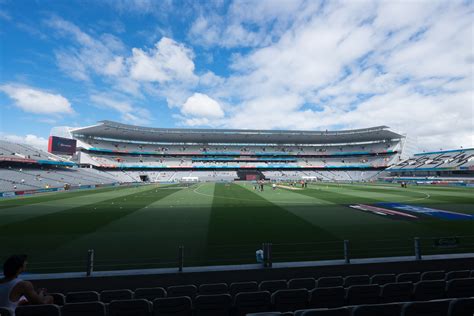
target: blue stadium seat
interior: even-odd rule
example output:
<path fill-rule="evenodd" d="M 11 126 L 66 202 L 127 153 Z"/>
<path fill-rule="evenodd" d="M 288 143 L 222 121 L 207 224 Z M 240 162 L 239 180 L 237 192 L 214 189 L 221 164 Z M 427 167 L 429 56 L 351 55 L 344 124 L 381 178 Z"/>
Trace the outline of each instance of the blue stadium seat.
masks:
<path fill-rule="evenodd" d="M 309 292 L 304 289 L 288 289 L 286 290 L 279 290 L 272 294 L 272 303 L 274 310 L 282 312 L 293 311 L 299 309 L 303 309 L 307 308 L 309 300 Z"/>
<path fill-rule="evenodd" d="M 234 306 L 235 316 L 244 316 L 249 313 L 255 313 L 260 312 L 271 311 L 272 306 L 271 301 L 271 296 L 270 292 L 266 291 L 260 291 L 256 292 L 241 292 L 236 295 L 234 299 Z"/>
<path fill-rule="evenodd" d="M 451 271 L 447 273 L 446 274 L 446 281 L 453 280 L 451 279 L 469 278 L 470 276 L 470 270 L 460 270 L 456 271 Z"/>
<path fill-rule="evenodd" d="M 332 277 L 322 277 L 318 278 L 317 283 L 317 287 L 334 287 L 343 286 L 344 280 L 341 276 L 334 276 Z"/>
<path fill-rule="evenodd" d="M 446 275 L 445 272 L 446 271 L 426 271 L 421 274 L 421 281 L 436 280 L 444 280 Z"/>
<path fill-rule="evenodd" d="M 66 294 L 66 303 L 73 303 L 90 302 L 99 301 L 99 293 L 95 291 L 81 291 L 79 292 L 70 292 Z"/>
<path fill-rule="evenodd" d="M 61 316 L 81 316 L 85 315 L 90 316 L 106 316 L 106 307 L 105 303 L 99 302 L 86 302 L 84 303 L 68 303 L 61 307 Z"/>
<path fill-rule="evenodd" d="M 195 299 L 194 303 L 195 311 L 195 316 L 231 316 L 232 297 L 228 294 L 218 294 L 216 295 L 198 295 Z"/>
<path fill-rule="evenodd" d="M 275 292 L 279 290 L 287 289 L 287 284 L 286 280 L 270 280 L 266 281 L 262 281 L 259 285 L 259 290 L 262 291 L 268 291 L 271 293 Z"/>
<path fill-rule="evenodd" d="M 152 303 L 144 299 L 132 299 L 130 300 L 115 300 L 110 303 L 108 307 L 108 316 L 150 316 L 152 309 Z"/>
<path fill-rule="evenodd" d="M 313 278 L 293 278 L 295 279 L 290 279 L 288 282 L 288 288 L 291 289 L 302 289 L 311 290 L 315 288 L 316 286 L 316 280 Z"/>
<path fill-rule="evenodd" d="M 317 288 L 311 291 L 310 293 L 309 306 L 307 307 L 314 308 L 331 308 L 340 307 L 345 305 L 345 289 L 341 286 L 336 287 L 327 287 Z"/>
<path fill-rule="evenodd" d="M 229 292 L 228 285 L 225 283 L 215 283 L 211 284 L 203 284 L 199 286 L 199 295 L 209 295 L 222 294 L 226 294 Z"/>
<path fill-rule="evenodd" d="M 167 296 L 170 297 L 177 297 L 186 296 L 191 298 L 192 300 L 197 295 L 197 291 L 198 291 L 197 287 L 194 285 L 182 285 L 178 286 L 171 286 L 167 288 Z"/>
<path fill-rule="evenodd" d="M 401 282 L 410 282 L 415 283 L 419 281 L 420 281 L 421 274 L 418 272 L 412 272 L 408 273 L 402 273 L 397 275 L 396 282 L 400 283 Z"/>
<path fill-rule="evenodd" d="M 234 282 L 236 283 L 232 283 L 229 288 L 229 291 L 231 295 L 236 295 L 237 293 L 248 292 L 253 292 L 258 291 L 258 286 L 257 282 Z"/>
<path fill-rule="evenodd" d="M 383 285 L 388 283 L 392 283 L 396 282 L 396 275 L 394 274 L 376 274 L 371 277 L 370 278 L 370 284 L 374 284 Z"/>
<path fill-rule="evenodd" d="M 389 303 L 387 304 L 360 305 L 353 308 L 351 316 L 399 316 L 401 312 L 404 303 Z"/>
<path fill-rule="evenodd" d="M 157 298 L 161 298 L 166 297 L 167 293 L 165 289 L 161 287 L 156 287 L 154 288 L 137 288 L 134 292 L 134 299 L 146 299 L 150 301 L 152 301 Z"/>
<path fill-rule="evenodd" d="M 370 283 L 370 279 L 368 275 L 349 275 L 351 276 L 346 276 L 344 279 L 344 287 L 349 287 L 353 285 L 366 285 Z"/>
<path fill-rule="evenodd" d="M 379 285 L 373 284 L 375 285 L 354 285 L 347 288 L 346 293 L 346 301 L 347 305 L 375 304 L 379 303 L 380 288 Z"/>
<path fill-rule="evenodd" d="M 459 298 L 461 299 L 456 299 L 451 301 L 449 306 L 448 315 L 449 316 L 470 316 L 474 315 L 474 298 Z"/>
<path fill-rule="evenodd" d="M 192 316 L 192 303 L 191 298 L 184 296 L 182 297 L 176 297 L 158 298 L 153 301 L 153 316 Z"/>
<path fill-rule="evenodd" d="M 117 290 L 107 290 L 101 291 L 100 296 L 100 301 L 104 302 L 105 303 L 109 303 L 115 300 L 131 300 L 133 297 L 133 293 L 131 290 L 127 289 L 121 289 Z"/>
<path fill-rule="evenodd" d="M 462 279 L 453 279 L 447 282 L 446 287 L 446 297 L 451 298 L 453 298 L 474 297 L 474 278 L 466 278 Z"/>
<path fill-rule="evenodd" d="M 20 306 L 16 308 L 15 313 L 16 316 L 61 316 L 60 306 L 56 305 L 52 304 L 53 305 L 34 305 Z"/>
<path fill-rule="evenodd" d="M 445 316 L 447 315 L 450 302 L 449 300 L 437 300 L 439 301 L 419 302 L 410 302 L 403 305 L 401 316 Z"/>
<path fill-rule="evenodd" d="M 390 283 L 386 284 L 381 287 L 381 292 L 380 299 L 381 303 L 404 302 L 410 301 L 412 296 L 413 288 L 413 283 L 409 282 L 402 282 L 400 283 Z"/>
<path fill-rule="evenodd" d="M 441 299 L 445 297 L 445 281 L 437 280 L 430 281 L 422 281 L 418 282 L 414 285 L 413 298 L 416 301 L 425 301 L 430 300 Z"/>

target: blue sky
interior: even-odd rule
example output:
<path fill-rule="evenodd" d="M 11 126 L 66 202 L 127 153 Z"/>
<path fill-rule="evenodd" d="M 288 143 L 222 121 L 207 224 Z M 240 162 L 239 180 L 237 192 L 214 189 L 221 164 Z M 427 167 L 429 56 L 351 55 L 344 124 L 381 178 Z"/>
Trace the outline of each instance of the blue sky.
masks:
<path fill-rule="evenodd" d="M 411 137 L 421 149 L 433 150 L 474 146 L 473 90 L 473 18 L 474 6 L 472 1 L 308 1 L 301 0 L 183 1 L 120 0 L 100 1 L 26 1 L 0 0 L 0 135 L 4 138 L 43 146 L 52 126 L 86 126 L 105 119 L 157 127 L 201 127 L 329 130 L 387 125 Z"/>

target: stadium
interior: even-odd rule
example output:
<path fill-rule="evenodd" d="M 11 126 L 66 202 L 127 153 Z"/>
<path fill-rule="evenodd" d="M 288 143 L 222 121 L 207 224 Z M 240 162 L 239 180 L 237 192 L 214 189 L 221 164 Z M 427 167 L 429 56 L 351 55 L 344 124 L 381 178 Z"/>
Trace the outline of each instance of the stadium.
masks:
<path fill-rule="evenodd" d="M 29 254 L 31 279 L 58 292 L 54 296 L 63 304 L 101 300 L 97 304 L 79 303 L 92 314 L 104 304 L 117 300 L 115 309 L 141 309 L 145 299 L 155 302 L 164 315 L 186 315 L 192 311 L 200 315 L 244 315 L 248 312 L 268 311 L 291 312 L 299 309 L 336 307 L 393 302 L 398 299 L 384 298 L 384 285 L 413 279 L 415 287 L 408 290 L 415 300 L 426 301 L 445 297 L 445 288 L 472 287 L 472 255 L 474 251 L 473 220 L 474 149 L 422 153 L 406 158 L 405 136 L 384 126 L 353 130 L 329 131 L 188 129 L 152 128 L 102 121 L 95 125 L 78 128 L 58 127 L 52 129 L 47 153 L 26 145 L 0 141 L 1 221 L 0 239 L 3 254 L 20 252 Z M 422 288 L 436 284 L 442 287 L 434 294 Z M 389 308 L 398 311 L 403 304 L 398 303 Z M 330 295 L 320 302 L 320 295 Z"/>
<path fill-rule="evenodd" d="M 474 1 L 338 0 L 101 0 L 0 0 L 0 299 L 0 316 L 474 316 Z"/>

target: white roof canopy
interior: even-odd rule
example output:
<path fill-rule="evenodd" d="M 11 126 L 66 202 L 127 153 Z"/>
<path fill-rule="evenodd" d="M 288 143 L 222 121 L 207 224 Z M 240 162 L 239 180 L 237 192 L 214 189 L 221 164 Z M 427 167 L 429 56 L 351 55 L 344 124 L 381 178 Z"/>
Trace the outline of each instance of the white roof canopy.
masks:
<path fill-rule="evenodd" d="M 390 130 L 387 126 L 383 126 L 361 129 L 334 131 L 309 131 L 287 130 L 255 130 L 221 129 L 193 129 L 171 128 L 154 128 L 137 126 L 108 121 L 101 121 L 99 124 L 82 128 L 76 128 L 71 131 L 75 137 L 81 137 L 103 138 L 121 140 L 168 143 L 250 143 L 263 144 L 267 143 L 296 144 L 328 144 L 378 141 L 403 138 L 403 136 Z"/>

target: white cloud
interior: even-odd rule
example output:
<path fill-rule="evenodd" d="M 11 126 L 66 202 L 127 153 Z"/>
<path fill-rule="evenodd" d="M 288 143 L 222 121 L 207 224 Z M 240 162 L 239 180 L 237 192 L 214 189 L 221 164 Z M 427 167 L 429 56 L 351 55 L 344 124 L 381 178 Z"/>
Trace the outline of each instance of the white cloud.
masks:
<path fill-rule="evenodd" d="M 116 76 L 122 73 L 124 68 L 124 58 L 120 56 L 116 56 L 113 60 L 106 64 L 105 68 L 104 70 L 105 74 L 109 75 Z"/>
<path fill-rule="evenodd" d="M 141 101 L 164 99 L 170 108 L 176 108 L 181 114 L 173 116 L 182 124 L 190 126 L 216 126 L 242 128 L 335 129 L 388 125 L 417 138 L 423 148 L 473 146 L 473 70 L 474 58 L 472 30 L 473 3 L 468 1 L 380 1 L 365 0 L 344 2 L 300 0 L 235 0 L 227 5 L 217 4 L 190 5 L 196 13 L 187 34 L 194 46 L 205 46 L 195 50 L 187 44 L 173 40 L 170 35 L 163 37 L 150 48 L 139 46 L 129 49 L 117 38 L 108 34 L 93 34 L 59 18 L 52 19 L 47 23 L 65 37 L 72 39 L 73 44 L 58 49 L 55 53 L 58 65 L 70 76 L 83 80 L 95 81 L 97 77 L 116 92 L 131 94 Z M 121 114 L 123 120 L 139 121 L 147 116 L 129 99 L 110 94 L 93 96 L 98 106 L 114 109 Z M 147 0 L 116 1 L 117 11 L 149 14 L 157 10 L 155 4 Z"/>
<path fill-rule="evenodd" d="M 154 48 L 148 51 L 137 48 L 132 48 L 132 56 L 128 61 L 130 65 L 130 74 L 132 78 L 137 80 L 163 83 L 169 81 L 175 80 L 192 81 L 197 79 L 194 73 L 193 51 L 169 38 L 164 37 L 157 43 Z"/>
<path fill-rule="evenodd" d="M 207 87 L 215 87 L 221 85 L 223 85 L 225 83 L 225 79 L 221 77 L 210 71 L 207 71 L 207 72 L 200 76 L 199 79 L 199 83 L 204 86 Z"/>
<path fill-rule="evenodd" d="M 92 95 L 91 98 L 92 101 L 101 106 L 107 107 L 122 113 L 129 112 L 133 110 L 132 106 L 128 103 L 123 101 L 120 101 L 116 100 L 104 95 Z"/>
<path fill-rule="evenodd" d="M 190 118 L 182 117 L 180 118 L 185 126 L 195 127 L 198 126 L 207 126 L 212 124 L 210 120 L 207 118 Z"/>
<path fill-rule="evenodd" d="M 91 100 L 97 107 L 102 108 L 106 108 L 114 110 L 120 113 L 122 121 L 132 124 L 142 125 L 146 125 L 150 122 L 151 116 L 150 112 L 146 109 L 137 106 L 133 106 L 130 102 L 123 98 L 123 96 L 119 96 L 104 94 L 91 94 Z"/>
<path fill-rule="evenodd" d="M 213 46 L 219 46 L 228 48 L 241 47 L 259 47 L 270 44 L 276 39 L 296 20 L 298 13 L 305 12 L 307 13 L 314 12 L 318 7 L 315 1 L 291 0 L 262 0 L 258 1 L 246 0 L 238 0 L 231 2 L 224 15 L 220 16 L 215 13 L 217 11 L 215 7 L 211 5 L 206 6 L 202 8 L 202 12 L 197 16 L 192 25 L 189 33 L 190 37 L 196 45 Z"/>
<path fill-rule="evenodd" d="M 192 116 L 200 118 L 221 118 L 224 116 L 224 112 L 220 104 L 215 100 L 204 94 L 199 93 L 195 93 L 189 97 L 183 105 L 181 109 L 181 113 L 187 116 Z"/>
<path fill-rule="evenodd" d="M 30 87 L 21 85 L 11 84 L 7 84 L 0 86 L 0 91 L 2 91 L 10 97 L 14 101 L 14 105 L 26 112 L 41 114 L 69 114 L 74 113 L 70 103 L 66 98 L 59 94 L 55 94 Z"/>
<path fill-rule="evenodd" d="M 29 145 L 47 152 L 48 143 L 48 140 L 45 138 L 30 134 L 23 136 L 9 134 L 5 134 L 1 133 L 0 136 L 4 139 L 11 142 L 16 143 L 21 143 Z"/>
<path fill-rule="evenodd" d="M 291 21 L 282 32 L 272 31 L 273 40 L 262 47 L 234 56 L 230 75 L 222 80 L 209 80 L 214 83 L 206 93 L 217 97 L 227 104 L 225 119 L 210 119 L 207 124 L 242 128 L 335 129 L 367 127 L 377 125 L 387 125 L 417 138 L 422 149 L 473 146 L 473 93 L 472 86 L 474 57 L 472 31 L 472 3 L 454 1 L 450 2 L 384 2 L 368 1 L 346 2 L 326 2 L 311 6 L 314 1 L 309 1 L 286 13 L 276 13 L 274 20 L 262 18 L 255 22 L 263 28 L 271 28 L 275 20 L 285 20 L 289 16 Z M 198 22 L 205 30 L 215 26 L 209 18 Z M 209 40 L 209 45 L 223 45 Z"/>
<path fill-rule="evenodd" d="M 194 54 L 193 50 L 180 43 L 168 37 L 163 37 L 150 49 L 136 47 L 128 49 L 121 40 L 112 34 L 94 34 L 81 30 L 77 25 L 58 17 L 52 17 L 44 22 L 50 27 L 56 30 L 58 35 L 71 40 L 55 51 L 56 62 L 58 66 L 66 75 L 78 80 L 86 81 L 91 85 L 99 83 L 109 86 L 114 92 L 125 93 L 137 98 L 142 98 L 146 96 L 159 97 L 180 101 L 192 92 L 188 91 L 200 81 L 195 73 Z M 169 103 L 170 107 L 181 103 Z M 137 2 L 137 5 L 146 5 L 146 3 Z M 176 99 L 176 91 L 181 95 Z"/>
<path fill-rule="evenodd" d="M 54 29 L 62 36 L 73 40 L 74 45 L 67 47 L 60 47 L 55 52 L 56 60 L 59 68 L 67 75 L 73 78 L 86 81 L 91 80 L 91 74 L 98 74 L 104 76 L 117 76 L 122 74 L 123 66 L 123 57 L 120 56 L 124 52 L 125 47 L 121 40 L 113 35 L 109 34 L 102 34 L 100 37 L 96 38 L 91 35 L 84 32 L 76 25 L 59 17 L 52 17 L 45 21 L 46 25 Z"/>

